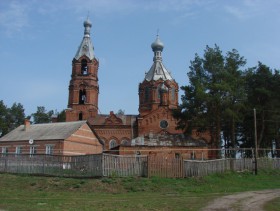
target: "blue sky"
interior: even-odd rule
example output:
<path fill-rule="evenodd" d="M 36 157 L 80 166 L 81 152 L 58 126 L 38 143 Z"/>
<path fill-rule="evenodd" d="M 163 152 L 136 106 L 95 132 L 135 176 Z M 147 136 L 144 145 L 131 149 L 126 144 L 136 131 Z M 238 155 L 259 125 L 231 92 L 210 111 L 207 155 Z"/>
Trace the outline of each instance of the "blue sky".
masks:
<path fill-rule="evenodd" d="M 202 57 L 206 45 L 213 47 L 215 42 L 224 53 L 234 48 L 247 59 L 247 67 L 257 66 L 258 60 L 274 69 L 280 69 L 280 0 L 147 0 L 43 0 L 0 0 L 0 74 L 1 79 L 0 88 L 0 99 L 9 107 L 15 102 L 23 104 L 27 116 L 36 111 L 38 106 L 45 106 L 47 110 L 61 110 L 67 108 L 68 96 L 68 88 L 71 72 L 72 60 L 83 37 L 83 22 L 88 14 L 92 24 L 91 36 L 95 50 L 95 55 L 100 60 L 99 73 L 99 84 L 100 88 L 99 101 L 100 112 L 104 114 L 121 109 L 125 110 L 125 114 L 138 114 L 138 85 L 144 78 L 145 73 L 152 65 L 153 54 L 150 45 L 155 40 L 158 28 L 160 37 L 165 46 L 163 53 L 163 63 L 180 86 L 188 84 L 187 72 L 196 52 Z"/>

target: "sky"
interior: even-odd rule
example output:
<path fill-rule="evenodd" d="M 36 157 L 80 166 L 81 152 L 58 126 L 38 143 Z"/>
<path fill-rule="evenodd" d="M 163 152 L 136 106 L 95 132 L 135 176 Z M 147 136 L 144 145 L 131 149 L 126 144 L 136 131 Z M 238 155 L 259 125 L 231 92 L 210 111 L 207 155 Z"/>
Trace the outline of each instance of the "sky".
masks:
<path fill-rule="evenodd" d="M 153 64 L 153 53 L 150 44 L 155 41 L 157 32 L 165 46 L 162 53 L 163 63 L 180 86 L 188 85 L 188 79 L 187 75 L 191 61 L 197 52 L 202 57 L 207 44 L 212 48 L 216 43 L 225 54 L 235 48 L 247 61 L 246 68 L 256 66 L 259 61 L 273 69 L 280 69 L 280 0 L 274 0 L 109 0 L 0 0 L 0 99 L 10 108 L 14 102 L 24 105 L 26 116 L 36 112 L 38 106 L 43 106 L 48 110 L 55 110 L 59 112 L 67 108 L 68 98 L 68 89 L 72 68 L 72 61 L 82 40 L 84 31 L 83 22 L 88 16 L 92 23 L 91 34 L 95 55 L 99 61 L 99 109 L 101 114 L 107 114 L 111 111 L 117 112 L 120 108 L 127 114 L 138 114 L 138 85 L 143 81 L 145 74 Z M 184 94 L 180 90 L 179 95 Z"/>

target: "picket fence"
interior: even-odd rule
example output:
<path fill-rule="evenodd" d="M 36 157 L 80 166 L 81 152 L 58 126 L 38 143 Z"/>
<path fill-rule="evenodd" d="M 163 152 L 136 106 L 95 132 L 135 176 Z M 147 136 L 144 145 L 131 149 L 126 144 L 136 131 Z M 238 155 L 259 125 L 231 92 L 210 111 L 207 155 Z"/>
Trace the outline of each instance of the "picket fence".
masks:
<path fill-rule="evenodd" d="M 184 160 L 181 158 L 165 158 L 153 156 L 135 155 L 128 155 L 124 156 L 108 154 L 89 155 L 79 156 L 61 156 L 37 155 L 33 156 L 27 155 L 23 155 L 17 156 L 13 154 L 3 155 L 0 154 L 0 173 L 15 173 L 35 175 L 45 175 L 67 177 L 79 177 L 83 178 L 90 177 L 97 177 L 110 176 L 123 177 L 132 176 L 151 177 L 155 176 L 160 177 L 167 177 L 178 178 L 200 176 L 205 176 L 214 173 L 222 173 L 226 171 L 246 171 L 244 170 L 253 171 L 254 169 L 254 160 L 250 158 L 230 159 L 207 160 L 203 161 L 191 160 Z M 258 169 L 280 169 L 280 158 L 258 158 Z"/>

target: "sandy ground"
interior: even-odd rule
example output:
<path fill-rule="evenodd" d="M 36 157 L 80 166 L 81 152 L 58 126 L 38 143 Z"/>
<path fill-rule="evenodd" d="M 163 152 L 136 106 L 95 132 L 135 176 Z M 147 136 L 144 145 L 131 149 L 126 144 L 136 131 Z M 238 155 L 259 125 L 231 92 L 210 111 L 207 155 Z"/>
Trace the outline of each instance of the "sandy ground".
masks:
<path fill-rule="evenodd" d="M 208 206 L 201 210 L 204 211 L 256 211 L 263 211 L 263 205 L 267 202 L 277 197 L 280 197 L 280 189 L 275 189 L 275 190 L 253 191 L 248 192 L 244 192 L 237 194 L 225 196 L 217 199 L 211 202 Z"/>

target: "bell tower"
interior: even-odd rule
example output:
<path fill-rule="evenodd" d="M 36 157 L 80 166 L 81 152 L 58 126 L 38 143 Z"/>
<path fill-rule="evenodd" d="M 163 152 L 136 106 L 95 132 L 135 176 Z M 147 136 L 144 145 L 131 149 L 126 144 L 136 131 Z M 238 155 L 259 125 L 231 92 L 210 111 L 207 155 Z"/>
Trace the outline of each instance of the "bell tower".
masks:
<path fill-rule="evenodd" d="M 98 72 L 99 62 L 96 58 L 94 54 L 94 48 L 90 36 L 90 30 L 92 25 L 88 18 L 84 23 L 84 36 L 75 56 L 72 61 L 72 73 L 69 88 L 68 108 L 66 111 L 66 121 L 71 121 L 86 120 L 90 117 L 96 117 L 98 113 L 98 96 L 99 92 L 98 77 Z"/>
<path fill-rule="evenodd" d="M 180 133 L 176 129 L 177 124 L 172 114 L 173 109 L 178 108 L 178 86 L 177 82 L 173 79 L 169 71 L 165 67 L 162 62 L 162 53 L 164 46 L 160 39 L 158 34 L 156 40 L 150 45 L 154 53 L 153 63 L 149 71 L 145 74 L 145 78 L 139 85 L 138 93 L 139 95 L 139 107 L 138 128 L 139 136 L 148 134 L 153 133 Z"/>
<path fill-rule="evenodd" d="M 162 62 L 162 56 L 161 56 L 164 46 L 160 39 L 158 34 L 156 40 L 150 45 L 154 53 L 153 64 L 149 71 L 146 74 L 143 82 L 139 84 L 139 108 L 140 116 L 144 116 L 161 107 L 165 107 L 169 109 L 174 109 L 178 107 L 178 85 L 171 75 L 169 71 L 165 67 Z"/>

